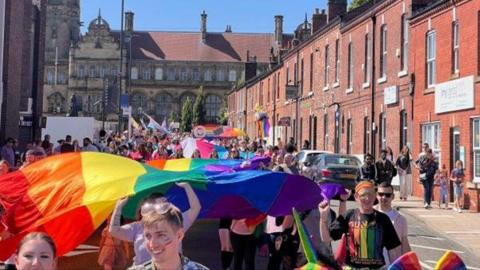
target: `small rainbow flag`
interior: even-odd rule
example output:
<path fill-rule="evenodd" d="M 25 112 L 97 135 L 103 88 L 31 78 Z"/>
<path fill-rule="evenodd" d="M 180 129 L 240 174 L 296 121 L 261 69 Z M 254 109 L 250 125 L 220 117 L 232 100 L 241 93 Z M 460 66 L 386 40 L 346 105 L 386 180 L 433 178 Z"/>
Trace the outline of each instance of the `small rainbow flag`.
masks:
<path fill-rule="evenodd" d="M 462 260 L 457 254 L 452 251 L 449 250 L 445 252 L 445 253 L 439 260 L 436 265 L 434 269 L 439 270 L 467 270 L 466 266 Z"/>
<path fill-rule="evenodd" d="M 422 270 L 419 260 L 416 254 L 412 251 L 411 251 L 404 254 L 398 258 L 389 266 L 388 270 Z"/>
<path fill-rule="evenodd" d="M 269 121 L 268 117 L 266 117 L 262 119 L 257 121 L 258 129 L 259 133 L 259 137 L 262 138 L 269 137 L 270 124 Z"/>

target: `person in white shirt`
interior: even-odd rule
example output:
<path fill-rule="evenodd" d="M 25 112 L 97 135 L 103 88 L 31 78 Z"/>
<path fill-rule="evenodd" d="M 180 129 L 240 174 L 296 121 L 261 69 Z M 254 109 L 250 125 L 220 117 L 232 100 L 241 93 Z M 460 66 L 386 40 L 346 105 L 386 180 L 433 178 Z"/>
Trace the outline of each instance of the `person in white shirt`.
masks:
<path fill-rule="evenodd" d="M 411 250 L 408 239 L 408 235 L 407 222 L 405 217 L 401 215 L 398 211 L 392 208 L 392 202 L 394 198 L 394 190 L 390 183 L 382 182 L 378 187 L 377 197 L 379 204 L 375 207 L 378 211 L 383 213 L 387 215 L 391 220 L 399 239 L 402 245 L 396 248 L 400 249 L 399 254 L 403 255 Z M 388 256 L 384 256 L 386 260 L 387 267 L 391 263 Z M 386 249 L 384 249 L 384 254 L 386 254 Z"/>

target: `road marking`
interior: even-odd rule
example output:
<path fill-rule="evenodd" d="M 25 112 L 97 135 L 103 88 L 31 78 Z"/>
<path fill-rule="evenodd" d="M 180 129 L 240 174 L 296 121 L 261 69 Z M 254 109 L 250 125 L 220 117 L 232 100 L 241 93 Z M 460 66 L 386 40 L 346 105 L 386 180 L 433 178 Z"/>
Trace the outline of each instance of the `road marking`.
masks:
<path fill-rule="evenodd" d="M 445 239 L 443 238 L 431 236 L 421 235 L 412 235 L 412 237 L 418 237 L 423 238 L 436 240 L 440 241 L 444 241 Z"/>
<path fill-rule="evenodd" d="M 473 270 L 480 270 L 480 268 L 478 268 L 470 266 L 465 266 L 468 268 L 466 269 Z M 431 263 L 435 264 L 438 262 L 431 260 L 427 260 L 425 261 Z"/>
<path fill-rule="evenodd" d="M 428 249 L 442 251 L 446 251 L 450 250 L 454 252 L 462 254 L 466 252 L 460 251 L 459 251 L 448 249 L 439 248 L 427 246 L 420 245 L 414 244 L 410 244 L 411 247 L 414 247 Z"/>
<path fill-rule="evenodd" d="M 445 231 L 445 233 L 450 234 L 480 234 L 480 231 Z"/>
<path fill-rule="evenodd" d="M 421 261 L 420 260 L 420 265 L 424 268 L 429 270 L 433 270 L 433 267 L 432 267 L 425 263 Z"/>
<path fill-rule="evenodd" d="M 454 216 L 450 215 L 417 215 L 421 218 L 451 218 Z"/>

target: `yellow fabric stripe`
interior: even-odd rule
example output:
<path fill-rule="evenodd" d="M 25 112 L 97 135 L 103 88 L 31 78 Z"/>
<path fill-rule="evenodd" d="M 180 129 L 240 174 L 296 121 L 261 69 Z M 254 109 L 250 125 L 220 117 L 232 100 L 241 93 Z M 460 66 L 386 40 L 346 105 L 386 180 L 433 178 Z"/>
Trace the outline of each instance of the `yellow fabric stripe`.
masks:
<path fill-rule="evenodd" d="M 360 241 L 361 239 L 360 256 L 362 258 L 368 258 L 368 254 L 367 237 L 367 226 L 365 226 L 362 224 L 361 230 L 361 234 Z"/>
<path fill-rule="evenodd" d="M 190 168 L 191 163 L 191 159 L 178 159 L 176 160 L 167 160 L 167 161 L 163 170 L 168 171 L 188 171 Z"/>
<path fill-rule="evenodd" d="M 121 157 L 102 153 L 90 152 L 85 152 L 81 154 L 82 156 L 82 170 L 85 188 L 85 192 L 83 198 L 83 204 L 89 206 L 93 203 L 111 202 L 123 197 L 134 194 L 134 188 L 138 177 L 146 173 L 145 168 L 138 162 Z M 92 208 L 94 212 L 103 211 Z"/>

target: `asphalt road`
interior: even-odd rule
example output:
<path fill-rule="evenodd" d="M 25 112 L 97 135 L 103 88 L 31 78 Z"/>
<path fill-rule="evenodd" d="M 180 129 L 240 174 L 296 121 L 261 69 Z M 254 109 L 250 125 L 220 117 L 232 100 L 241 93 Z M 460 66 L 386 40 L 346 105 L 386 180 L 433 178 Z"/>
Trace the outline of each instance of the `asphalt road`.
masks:
<path fill-rule="evenodd" d="M 413 250 L 417 253 L 424 269 L 433 269 L 437 260 L 442 256 L 445 251 L 449 249 L 457 252 L 467 265 L 469 269 L 476 270 L 480 270 L 480 262 L 479 255 L 467 250 L 458 244 L 428 227 L 422 221 L 417 219 L 412 216 L 406 215 L 408 221 L 409 231 L 409 240 Z M 215 220 L 202 220 L 196 222 L 194 226 L 189 230 L 184 241 L 184 253 L 193 260 L 200 262 L 213 270 L 220 269 L 220 252 L 217 227 L 219 222 Z M 103 269 L 97 265 L 98 249 L 98 245 L 100 238 L 100 229 L 87 241 L 67 256 L 59 259 L 59 269 L 74 270 L 86 269 L 90 270 Z M 263 257 L 257 256 L 257 269 L 266 269 L 267 258 Z M 332 208 L 337 210 L 336 202 L 332 202 Z M 349 201 L 348 208 L 354 207 L 353 203 Z"/>

